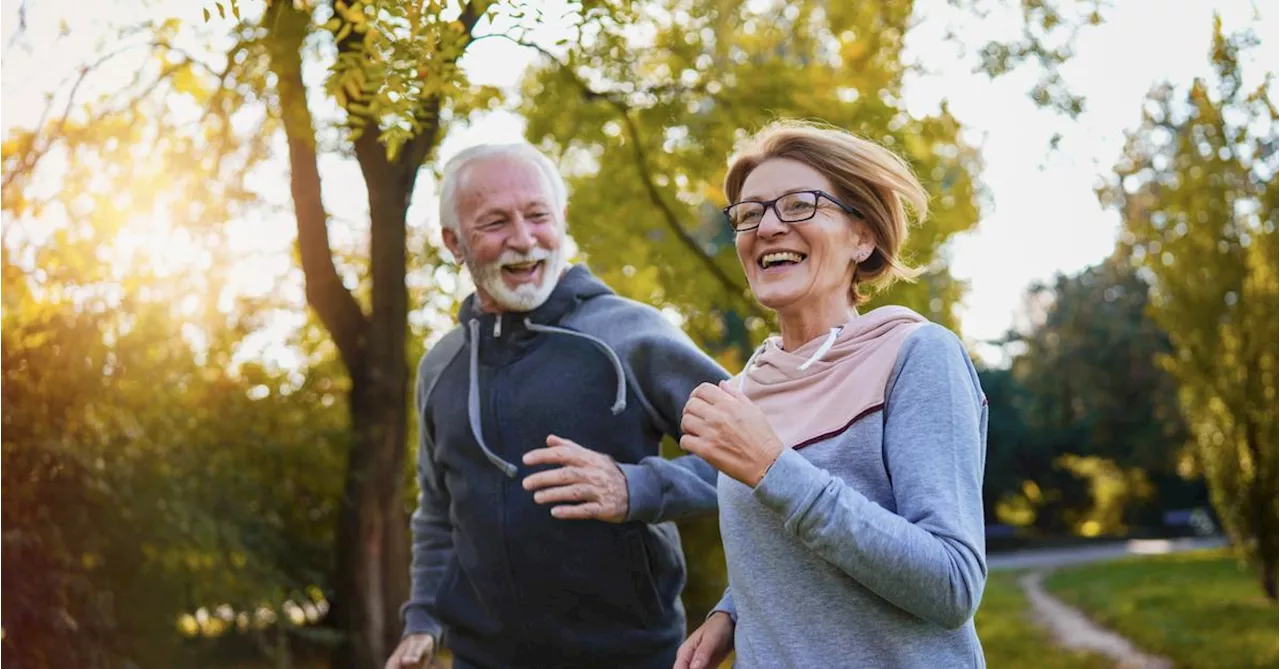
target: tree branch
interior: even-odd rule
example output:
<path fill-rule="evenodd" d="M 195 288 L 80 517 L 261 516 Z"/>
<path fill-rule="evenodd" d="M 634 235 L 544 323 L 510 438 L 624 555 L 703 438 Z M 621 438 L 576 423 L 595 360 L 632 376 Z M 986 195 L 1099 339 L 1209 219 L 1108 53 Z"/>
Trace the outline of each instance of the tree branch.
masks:
<path fill-rule="evenodd" d="M 745 297 L 747 287 L 735 280 L 706 252 L 679 221 L 679 217 L 662 195 L 652 174 L 647 155 L 642 144 L 639 129 L 632 116 L 630 106 L 615 95 L 595 90 L 567 65 L 563 63 L 552 53 L 539 45 L 525 42 L 500 33 L 481 37 L 501 37 L 519 45 L 534 49 L 546 57 L 571 79 L 587 99 L 603 100 L 616 110 L 624 124 L 631 141 L 634 160 L 652 204 L 660 211 L 667 226 L 687 250 L 694 255 L 720 284 L 724 290 L 743 303 L 752 314 L 768 320 L 770 315 L 757 303 Z"/>
<path fill-rule="evenodd" d="M 111 116 L 134 106 L 148 97 L 177 70 L 187 65 L 195 65 L 219 78 L 219 90 L 234 67 L 234 53 L 245 47 L 243 42 L 238 43 L 228 56 L 227 67 L 219 73 L 209 65 L 189 52 L 175 47 L 163 39 L 142 44 L 127 45 L 113 50 L 100 56 L 92 62 L 79 67 L 57 123 L 51 131 L 45 133 L 45 127 L 54 106 L 52 100 L 46 105 L 27 143 L 17 159 L 17 164 L 11 169 L 6 169 L 0 181 L 0 188 L 7 190 L 17 178 L 34 170 L 37 164 L 52 147 L 55 140 L 63 135 L 80 88 L 92 73 L 112 59 L 129 51 L 143 47 L 161 49 L 178 54 L 184 59 L 179 62 L 166 64 L 152 82 L 123 104 L 107 107 L 90 117 L 84 125 L 92 126 Z M 131 90 L 141 82 L 144 72 L 139 70 L 129 83 L 112 96 L 111 102 L 118 100 L 123 92 Z M 216 91 L 211 98 L 202 120 L 210 113 L 218 95 Z M 42 136 L 45 140 L 37 147 L 37 142 Z"/>
<path fill-rule="evenodd" d="M 426 98 L 415 117 L 423 126 L 402 148 L 395 162 L 399 179 L 412 179 L 432 149 L 438 143 L 440 128 L 439 113 L 443 103 L 438 93 Z M 391 165 L 386 159 L 384 150 L 378 138 L 377 127 L 377 120 L 363 114 L 357 114 L 347 110 L 352 122 L 365 126 L 353 144 L 357 160 L 365 174 L 384 173 Z M 471 36 L 472 31 L 484 13 L 483 5 L 487 3 L 474 0 L 464 6 L 458 20 L 468 38 L 463 50 L 475 40 Z M 337 43 L 339 54 L 349 52 L 360 39 L 356 32 L 351 31 Z M 397 181 L 397 186 L 408 188 L 412 182 Z"/>
<path fill-rule="evenodd" d="M 423 122 L 424 127 L 403 149 L 400 158 L 401 164 L 416 170 L 423 163 L 438 139 L 440 118 L 441 100 L 437 94 L 428 101 L 426 112 L 418 118 Z M 480 5 L 489 3 L 472 0 L 465 5 L 458 19 L 463 27 L 463 32 L 468 38 L 463 50 L 473 42 L 472 32 L 485 10 Z"/>
<path fill-rule="evenodd" d="M 307 106 L 301 70 L 301 47 L 306 35 L 308 17 L 297 10 L 291 2 L 274 2 L 263 19 L 269 30 L 268 51 L 271 68 L 278 80 L 280 112 L 288 141 L 291 189 L 298 231 L 298 243 L 307 299 L 332 337 L 349 372 L 357 375 L 364 354 L 367 320 L 355 298 L 343 284 L 334 264 L 327 228 L 327 217 L 322 200 L 322 186 L 318 170 L 313 119 Z"/>
<path fill-rule="evenodd" d="M 7 49 L 13 46 L 17 39 L 26 33 L 28 25 L 27 20 L 28 0 L 22 0 L 19 5 L 17 13 L 18 23 L 18 29 L 14 32 L 6 46 Z"/>
<path fill-rule="evenodd" d="M 7 190 L 17 177 L 31 172 L 53 144 L 53 139 L 62 135 L 75 101 L 78 90 L 92 72 L 110 60 L 138 46 L 133 45 L 119 48 L 103 55 L 92 63 L 81 66 L 69 93 L 61 115 L 53 132 L 44 133 L 44 128 L 54 105 L 51 99 L 41 114 L 27 144 L 23 149 L 17 165 L 6 170 L 0 185 L 3 190 Z M 37 148 L 36 141 L 43 133 L 47 140 Z"/>

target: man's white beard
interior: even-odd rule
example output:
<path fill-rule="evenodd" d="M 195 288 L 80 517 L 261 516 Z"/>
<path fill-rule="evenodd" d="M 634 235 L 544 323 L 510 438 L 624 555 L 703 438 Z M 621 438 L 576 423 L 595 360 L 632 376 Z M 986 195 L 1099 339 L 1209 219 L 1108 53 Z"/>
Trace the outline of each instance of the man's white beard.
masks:
<path fill-rule="evenodd" d="M 561 250 L 549 251 L 541 247 L 536 247 L 524 254 L 506 250 L 496 261 L 483 265 L 476 265 L 469 249 L 462 249 L 464 261 L 476 286 L 490 296 L 496 304 L 508 311 L 519 312 L 531 311 L 545 302 L 553 291 L 564 267 L 564 262 Z M 522 284 L 513 290 L 506 285 L 502 276 L 502 265 L 517 263 L 543 261 L 540 284 Z"/>

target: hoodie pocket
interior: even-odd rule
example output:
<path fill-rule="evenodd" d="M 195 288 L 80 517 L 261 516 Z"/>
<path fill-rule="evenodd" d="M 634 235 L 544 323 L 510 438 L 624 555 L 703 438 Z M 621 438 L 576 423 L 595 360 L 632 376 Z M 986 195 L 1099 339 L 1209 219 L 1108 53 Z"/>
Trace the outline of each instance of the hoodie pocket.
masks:
<path fill-rule="evenodd" d="M 660 591 L 658 587 L 656 566 L 658 562 L 649 544 L 647 528 L 641 527 L 628 539 L 632 547 L 635 580 L 638 600 L 644 613 L 645 625 L 656 625 L 662 622 L 664 608 Z"/>
<path fill-rule="evenodd" d="M 437 608 L 441 611 L 446 627 L 453 628 L 471 635 L 496 635 L 500 630 L 498 622 L 482 601 L 471 582 L 462 569 L 458 557 L 454 556 L 449 562 L 437 593 Z"/>
<path fill-rule="evenodd" d="M 544 611 L 546 616 L 540 622 L 555 628 L 554 634 L 574 639 L 613 638 L 630 630 L 648 629 L 661 624 L 664 608 L 658 594 L 653 566 L 642 536 L 646 528 L 587 521 L 578 526 L 558 520 L 560 525 L 550 529 L 546 538 L 520 560 L 517 578 L 526 606 Z"/>

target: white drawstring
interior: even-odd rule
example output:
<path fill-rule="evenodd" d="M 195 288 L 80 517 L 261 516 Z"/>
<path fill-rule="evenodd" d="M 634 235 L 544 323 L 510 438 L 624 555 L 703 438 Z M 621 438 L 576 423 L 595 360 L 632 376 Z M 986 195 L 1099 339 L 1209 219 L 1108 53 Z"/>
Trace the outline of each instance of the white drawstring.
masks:
<path fill-rule="evenodd" d="M 810 367 L 815 362 L 819 360 L 831 349 L 835 342 L 837 337 L 841 331 L 843 326 L 832 327 L 827 338 L 820 348 L 805 362 L 798 367 L 796 371 L 803 371 Z"/>
<path fill-rule="evenodd" d="M 834 345 L 837 337 L 842 330 L 843 326 L 832 327 L 822 346 L 804 363 L 797 367 L 797 371 L 803 371 L 822 358 Z M 756 349 L 748 360 L 739 378 L 738 387 L 739 391 L 745 393 L 745 385 L 748 375 L 754 364 L 755 359 L 769 346 L 767 342 Z"/>

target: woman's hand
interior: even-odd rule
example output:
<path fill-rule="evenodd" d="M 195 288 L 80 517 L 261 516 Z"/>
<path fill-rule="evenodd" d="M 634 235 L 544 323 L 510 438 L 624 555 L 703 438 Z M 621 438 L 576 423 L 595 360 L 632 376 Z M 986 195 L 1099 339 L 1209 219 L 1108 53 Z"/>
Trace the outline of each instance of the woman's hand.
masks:
<path fill-rule="evenodd" d="M 726 612 L 716 611 L 679 647 L 674 669 L 713 669 L 721 664 L 733 648 L 735 623 Z"/>
<path fill-rule="evenodd" d="M 702 383 L 693 392 L 684 409 L 681 425 L 683 434 L 679 445 L 685 450 L 701 457 L 721 472 L 753 488 L 758 484 L 783 449 L 783 445 L 770 426 L 762 411 L 742 393 L 725 381 L 717 385 Z"/>

